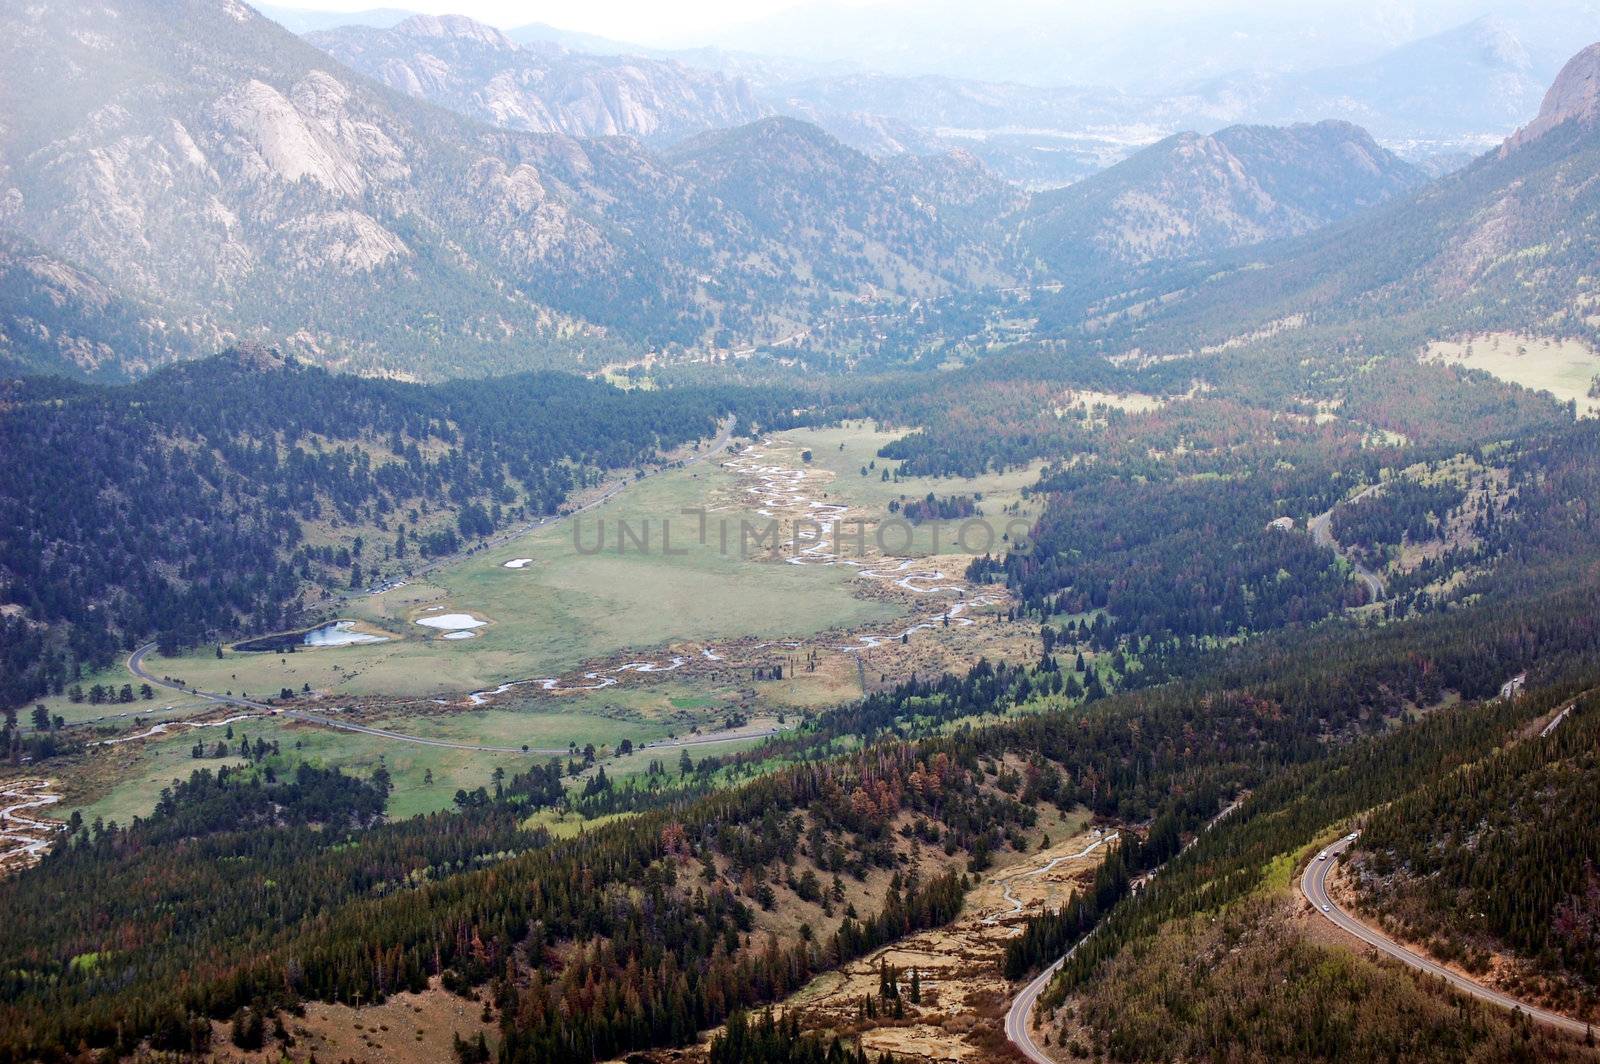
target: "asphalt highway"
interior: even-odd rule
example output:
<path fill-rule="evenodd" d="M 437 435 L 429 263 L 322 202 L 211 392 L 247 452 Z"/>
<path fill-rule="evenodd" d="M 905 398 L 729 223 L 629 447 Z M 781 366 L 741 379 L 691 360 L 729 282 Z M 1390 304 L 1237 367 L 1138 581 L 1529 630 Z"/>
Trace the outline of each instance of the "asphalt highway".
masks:
<path fill-rule="evenodd" d="M 1326 880 L 1331 868 L 1355 840 L 1346 838 L 1327 848 L 1325 857 L 1311 860 L 1301 879 L 1301 891 L 1320 915 L 1369 946 L 1415 969 L 1444 980 L 1457 989 L 1481 1000 L 1512 1010 L 1520 1011 L 1536 1021 L 1580 1035 L 1587 1033 L 1588 1025 L 1572 1018 L 1542 1009 L 1485 986 L 1465 976 L 1430 961 L 1384 935 L 1341 908 L 1327 891 Z"/>

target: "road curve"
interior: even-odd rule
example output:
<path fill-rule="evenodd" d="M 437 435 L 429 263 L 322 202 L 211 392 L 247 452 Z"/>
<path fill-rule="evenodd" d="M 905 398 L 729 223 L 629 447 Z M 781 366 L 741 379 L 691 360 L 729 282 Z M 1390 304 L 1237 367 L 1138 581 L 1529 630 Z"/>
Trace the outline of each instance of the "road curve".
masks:
<path fill-rule="evenodd" d="M 1556 1028 L 1582 1036 L 1589 1030 L 1589 1025 L 1573 1018 L 1542 1009 L 1485 986 L 1458 973 L 1432 962 L 1382 934 L 1340 907 L 1326 890 L 1327 873 L 1354 840 L 1346 838 L 1327 848 L 1327 858 L 1312 859 L 1301 878 L 1300 889 L 1315 911 L 1341 929 L 1375 949 L 1419 971 L 1444 980 L 1455 988 L 1481 1000 L 1512 1010 L 1520 1011 L 1532 1019 Z"/>
<path fill-rule="evenodd" d="M 143 659 L 156 645 L 152 643 L 138 648 L 127 659 L 127 667 L 135 676 L 156 686 L 203 698 L 216 703 L 243 707 L 309 724 L 420 745 L 475 752 L 560 756 L 568 755 L 569 748 L 526 748 L 467 743 L 410 734 L 339 719 L 321 714 L 283 708 L 234 696 L 196 689 L 151 674 L 144 668 Z M 639 751 L 683 748 L 740 739 L 766 738 L 778 734 L 780 729 L 774 727 L 747 731 L 732 729 L 679 739 L 673 738 L 640 744 L 634 748 Z"/>
<path fill-rule="evenodd" d="M 1019 992 L 1005 1018 L 1005 1035 L 1026 1059 L 1037 1064 L 1057 1064 L 1033 1040 L 1027 1024 L 1038 998 L 1073 951 L 1069 952 L 1049 966 Z"/>
<path fill-rule="evenodd" d="M 1386 596 L 1386 584 L 1381 576 L 1344 554 L 1331 532 L 1331 517 L 1339 505 L 1361 501 L 1377 490 L 1377 484 L 1365 489 L 1350 499 L 1335 505 L 1327 511 L 1312 518 L 1307 524 L 1315 545 L 1331 549 L 1351 566 L 1354 574 L 1367 588 L 1371 599 L 1375 602 Z"/>
<path fill-rule="evenodd" d="M 1057 1064 L 1033 1041 L 1029 1027 L 1030 1017 L 1038 998 L 1054 976 L 1080 945 L 1094 935 L 1098 929 L 1098 924 L 1063 955 L 1017 993 L 1006 1015 L 1004 1029 L 1007 1038 L 1025 1058 L 1037 1064 Z M 1180 851 L 1180 855 L 1198 841 L 1199 837 L 1235 811 L 1244 799 L 1238 797 L 1209 821 Z M 1116 838 L 1115 833 L 1103 842 Z M 1157 873 L 1152 871 L 1151 878 Z"/>

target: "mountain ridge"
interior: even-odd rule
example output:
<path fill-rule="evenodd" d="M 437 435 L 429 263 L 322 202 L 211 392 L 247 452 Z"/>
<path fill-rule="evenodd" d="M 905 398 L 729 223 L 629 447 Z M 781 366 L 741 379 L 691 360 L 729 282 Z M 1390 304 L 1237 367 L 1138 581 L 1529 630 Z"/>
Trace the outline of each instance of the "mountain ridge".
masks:
<path fill-rule="evenodd" d="M 1106 260 L 1132 265 L 1299 235 L 1423 183 L 1423 173 L 1377 144 L 1365 130 L 1346 122 L 1330 121 L 1285 127 L 1232 126 L 1211 135 L 1178 133 L 1075 185 L 1034 197 L 1023 239 L 1042 260 L 1060 269 Z"/>
<path fill-rule="evenodd" d="M 645 57 L 600 57 L 567 51 L 551 45 L 521 45 L 491 26 L 462 16 L 414 16 L 389 29 L 349 26 L 307 34 L 306 39 L 345 65 L 395 89 L 502 128 L 586 137 L 630 135 L 649 143 L 664 143 L 698 131 L 752 122 L 768 113 L 742 80 Z"/>
<path fill-rule="evenodd" d="M 840 295 L 899 290 L 901 263 L 922 261 L 917 291 L 945 271 L 932 248 L 898 247 L 889 270 L 840 246 L 830 247 L 832 287 L 774 265 L 791 254 L 628 137 L 585 139 L 491 128 L 367 80 L 234 0 L 177 0 L 191 32 L 170 41 L 171 6 L 148 0 L 117 0 L 118 39 L 97 32 L 104 11 L 73 5 L 0 12 L 0 86 L 10 98 L 46 100 L 0 130 L 0 224 L 96 274 L 126 297 L 173 305 L 185 331 L 215 330 L 221 339 L 280 339 L 296 352 L 333 367 L 437 377 L 576 363 L 589 351 L 760 337 Z M 908 220 L 898 231 L 923 232 Z"/>

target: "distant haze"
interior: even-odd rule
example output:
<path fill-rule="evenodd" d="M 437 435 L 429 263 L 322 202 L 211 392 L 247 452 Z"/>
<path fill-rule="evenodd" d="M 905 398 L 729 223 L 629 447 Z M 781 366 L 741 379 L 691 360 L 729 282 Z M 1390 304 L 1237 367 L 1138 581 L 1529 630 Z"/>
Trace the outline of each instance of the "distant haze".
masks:
<path fill-rule="evenodd" d="M 553 0 L 537 5 L 518 0 L 416 0 L 403 6 L 429 13 L 461 13 L 507 29 L 535 22 L 649 48 L 710 46 L 823 61 L 843 61 L 888 73 L 941 75 L 1044 85 L 1101 84 L 1132 90 L 1166 89 L 1241 70 L 1293 72 L 1367 62 L 1408 41 L 1444 32 L 1486 15 L 1501 21 L 1539 67 L 1552 66 L 1600 35 L 1600 2 L 1591 0 L 1321 0 L 1294 6 L 1250 0 L 1137 0 L 1119 5 L 1041 0 L 1000 0 L 982 4 L 951 0 L 694 0 L 668 5 L 639 0 Z M 295 7 L 323 12 L 353 9 L 352 0 L 301 0 Z"/>

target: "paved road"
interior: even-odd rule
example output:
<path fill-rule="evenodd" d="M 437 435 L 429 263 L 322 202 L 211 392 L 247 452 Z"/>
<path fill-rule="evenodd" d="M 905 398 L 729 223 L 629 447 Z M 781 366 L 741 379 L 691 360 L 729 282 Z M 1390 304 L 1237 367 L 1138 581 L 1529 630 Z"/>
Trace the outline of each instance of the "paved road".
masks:
<path fill-rule="evenodd" d="M 411 734 L 366 725 L 321 714 L 284 708 L 239 697 L 196 689 L 151 674 L 143 666 L 144 657 L 156 647 L 153 642 L 139 648 L 127 659 L 127 667 L 135 676 L 154 685 L 218 703 L 254 709 L 264 714 L 278 716 L 310 724 L 420 745 L 476 752 L 561 756 L 569 754 L 569 748 L 527 748 L 468 743 Z M 690 737 L 659 740 L 636 746 L 639 751 L 683 748 L 740 739 L 763 738 L 778 734 L 780 729 L 772 727 L 752 730 L 729 729 Z"/>
<path fill-rule="evenodd" d="M 1006 1015 L 1004 1028 L 1006 1036 L 1025 1058 L 1037 1064 L 1057 1064 L 1033 1039 L 1029 1026 L 1031 1015 L 1039 997 L 1063 965 L 1083 943 L 1089 940 L 1098 930 L 1098 924 L 1064 954 L 1017 993 Z M 1114 834 L 1102 842 L 1115 838 Z"/>
<path fill-rule="evenodd" d="M 1428 960 L 1382 934 L 1341 908 L 1327 892 L 1326 879 L 1330 869 L 1354 841 L 1346 838 L 1327 848 L 1327 859 L 1312 859 L 1300 880 L 1301 891 L 1318 913 L 1340 928 L 1373 948 L 1422 972 L 1442 979 L 1469 995 L 1508 1009 L 1519 1010 L 1532 1019 L 1583 1036 L 1589 1028 L 1587 1024 L 1566 1016 L 1544 1010 L 1492 989 Z"/>
<path fill-rule="evenodd" d="M 1056 961 L 1022 989 L 1015 998 L 1005 1020 L 1005 1034 L 1009 1041 L 1021 1052 L 1024 1057 L 1035 1064 L 1056 1064 L 1033 1040 L 1029 1028 L 1029 1019 L 1038 998 L 1072 952 L 1072 950 Z"/>
<path fill-rule="evenodd" d="M 1356 577 L 1366 586 L 1373 602 L 1386 597 L 1386 584 L 1381 576 L 1345 555 L 1331 533 L 1331 517 L 1340 504 L 1311 519 L 1308 526 L 1316 545 L 1332 549 L 1350 564 Z M 1375 484 L 1364 490 L 1346 502 L 1353 503 L 1362 500 L 1378 490 Z"/>
<path fill-rule="evenodd" d="M 1540 738 L 1549 737 L 1571 713 L 1575 707 L 1576 701 L 1566 705 L 1544 728 L 1540 734 Z"/>
<path fill-rule="evenodd" d="M 1024 1057 L 1035 1064 L 1057 1064 L 1033 1040 L 1029 1026 L 1031 1014 L 1039 997 L 1066 960 L 1098 930 L 1098 925 L 1063 955 L 1020 990 L 1012 1002 L 1005 1019 L 1005 1035 Z M 1232 802 L 1207 823 L 1201 831 L 1182 848 L 1186 850 L 1198 841 L 1199 836 L 1235 811 L 1243 799 Z M 1102 841 L 1109 841 L 1117 836 L 1113 835 Z"/>

